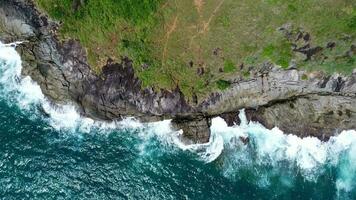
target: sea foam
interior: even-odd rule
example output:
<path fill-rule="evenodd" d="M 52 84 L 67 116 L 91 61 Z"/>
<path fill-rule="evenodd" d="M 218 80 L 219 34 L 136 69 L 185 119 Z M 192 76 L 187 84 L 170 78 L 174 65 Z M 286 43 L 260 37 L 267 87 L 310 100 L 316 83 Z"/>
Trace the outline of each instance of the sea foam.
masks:
<path fill-rule="evenodd" d="M 327 143 L 312 137 L 300 138 L 294 135 L 284 133 L 276 127 L 270 130 L 255 122 L 247 122 L 243 109 L 240 113 L 241 124 L 229 128 L 223 118 L 214 118 L 211 127 L 212 134 L 209 142 L 205 144 L 197 144 L 185 145 L 179 138 L 183 131 L 173 131 L 169 120 L 153 123 L 143 124 L 133 118 L 126 119 L 109 123 L 97 121 L 81 116 L 74 105 L 54 105 L 47 100 L 40 88 L 30 77 L 21 75 L 22 66 L 20 57 L 13 45 L 3 45 L 0 41 L 0 96 L 5 99 L 11 104 L 15 104 L 22 109 L 30 110 L 39 106 L 49 115 L 49 124 L 57 130 L 75 132 L 90 132 L 93 128 L 103 130 L 110 130 L 120 128 L 136 129 L 146 143 L 153 137 L 157 138 L 163 145 L 172 146 L 180 150 L 193 152 L 198 158 L 207 163 L 216 162 L 221 162 L 223 172 L 227 177 L 232 177 L 239 173 L 240 169 L 254 168 L 259 175 L 258 185 L 268 187 L 271 176 L 258 171 L 259 166 L 270 167 L 277 173 L 281 173 L 282 168 L 291 168 L 296 169 L 309 181 L 315 180 L 325 170 L 325 166 L 338 168 L 336 186 L 339 193 L 351 191 L 355 187 L 356 177 L 356 131 L 352 130 L 344 131 L 332 138 Z M 293 183 L 288 179 L 280 179 L 287 185 Z M 245 145 L 241 138 L 248 138 L 249 142 Z M 145 143 L 143 142 L 141 151 L 145 151 Z"/>

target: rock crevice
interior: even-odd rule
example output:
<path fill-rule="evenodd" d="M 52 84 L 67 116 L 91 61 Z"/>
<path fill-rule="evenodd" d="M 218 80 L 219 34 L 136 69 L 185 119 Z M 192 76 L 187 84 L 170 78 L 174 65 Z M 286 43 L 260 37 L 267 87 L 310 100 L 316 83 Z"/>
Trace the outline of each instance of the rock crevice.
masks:
<path fill-rule="evenodd" d="M 178 129 L 183 129 L 186 142 L 208 142 L 210 135 L 209 127 L 213 117 L 220 116 L 228 120 L 229 125 L 239 124 L 238 113 L 240 109 L 245 108 L 248 120 L 259 121 L 268 128 L 278 127 L 287 133 L 292 133 L 301 136 L 315 136 L 324 140 L 343 129 L 356 129 L 356 74 L 347 77 L 339 75 L 328 76 L 321 73 L 309 73 L 307 81 L 303 76 L 307 73 L 294 69 L 284 70 L 268 64 L 262 71 L 256 72 L 247 80 L 233 82 L 228 90 L 214 93 L 199 104 L 189 105 L 178 87 L 172 91 L 162 90 L 156 91 L 152 88 L 143 88 L 140 80 L 135 76 L 131 59 L 125 58 L 118 62 L 108 59 L 107 63 L 103 68 L 101 75 L 94 74 L 88 64 L 86 53 L 77 40 L 60 41 L 56 35 L 59 25 L 39 12 L 31 0 L 0 1 L 0 40 L 5 42 L 22 41 L 28 41 L 18 48 L 23 60 L 23 74 L 31 76 L 40 86 L 44 94 L 55 102 L 64 103 L 73 102 L 77 104 L 82 114 L 95 119 L 108 120 L 120 119 L 123 117 L 132 116 L 146 122 L 172 118 L 173 126 Z"/>

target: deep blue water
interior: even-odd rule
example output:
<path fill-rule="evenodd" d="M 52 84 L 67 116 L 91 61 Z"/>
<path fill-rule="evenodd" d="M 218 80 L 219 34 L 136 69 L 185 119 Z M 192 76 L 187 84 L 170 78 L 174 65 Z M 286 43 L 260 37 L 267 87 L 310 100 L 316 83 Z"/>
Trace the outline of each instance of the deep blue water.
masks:
<path fill-rule="evenodd" d="M 272 185 L 260 188 L 255 176 L 265 170 L 271 173 L 272 169 L 242 169 L 229 178 L 223 175 L 222 158 L 208 164 L 199 161 L 193 153 L 183 151 L 162 145 L 157 138 L 152 138 L 148 141 L 143 141 L 135 131 L 127 130 L 108 131 L 104 133 L 93 131 L 89 133 L 69 133 L 56 131 L 44 120 L 39 117 L 28 119 L 28 115 L 15 107 L 8 106 L 4 100 L 0 100 L 0 196 L 6 199 L 37 198 L 49 199 L 62 198 L 85 198 L 104 199 L 115 198 L 154 199 L 292 199 L 333 199 L 336 193 L 334 173 L 332 169 L 325 172 L 316 183 L 306 181 L 296 172 L 280 171 L 272 177 Z M 290 172 L 294 180 L 292 185 L 284 184 L 279 180 L 284 174 L 288 178 Z M 142 143 L 146 143 L 144 152 L 140 151 Z"/>
<path fill-rule="evenodd" d="M 107 124 L 99 122 L 94 122 L 79 116 L 70 108 L 59 107 L 55 109 L 49 106 L 32 82 L 24 80 L 19 82 L 15 76 L 19 76 L 19 62 L 9 62 L 13 60 L 19 61 L 12 49 L 0 47 L 0 199 L 248 199 L 356 199 L 356 131 L 346 131 L 328 143 L 322 143 L 314 138 L 301 139 L 293 136 L 287 136 L 277 130 L 268 130 L 257 124 L 246 124 L 239 127 L 229 128 L 218 118 L 213 123 L 213 136 L 211 145 L 184 146 L 173 139 L 177 139 L 169 128 L 169 121 L 146 125 L 130 120 L 123 123 Z M 248 135 L 251 141 L 246 147 L 237 138 L 241 135 Z M 44 108 L 50 115 L 42 114 Z"/>

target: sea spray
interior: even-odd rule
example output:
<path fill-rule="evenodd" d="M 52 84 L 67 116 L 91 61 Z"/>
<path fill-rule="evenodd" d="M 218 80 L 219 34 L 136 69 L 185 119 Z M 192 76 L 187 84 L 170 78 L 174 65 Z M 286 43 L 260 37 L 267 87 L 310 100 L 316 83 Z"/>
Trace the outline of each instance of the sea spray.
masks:
<path fill-rule="evenodd" d="M 97 121 L 81 116 L 77 111 L 74 105 L 54 105 L 43 95 L 39 86 L 28 77 L 22 77 L 21 72 L 22 67 L 20 57 L 12 45 L 0 45 L 0 96 L 7 100 L 9 104 L 14 104 L 25 110 L 33 110 L 40 106 L 49 115 L 48 122 L 55 130 L 75 133 L 80 132 L 87 133 L 94 129 L 104 132 L 116 129 L 126 129 L 135 130 L 141 139 L 140 151 L 143 156 L 150 156 L 148 147 L 153 140 L 159 141 L 162 146 L 174 148 L 192 152 L 201 160 L 206 163 L 216 163 L 221 169 L 222 174 L 229 179 L 234 179 L 246 176 L 248 180 L 253 181 L 258 187 L 267 188 L 276 182 L 277 176 L 277 182 L 286 187 L 292 187 L 296 179 L 297 174 L 301 174 L 307 182 L 316 182 L 326 169 L 336 168 L 336 179 L 335 186 L 340 198 L 347 198 L 347 194 L 354 189 L 356 180 L 356 132 L 352 130 L 343 132 L 337 136 L 333 137 L 327 142 L 323 142 L 314 137 L 300 138 L 294 135 L 285 134 L 277 128 L 270 130 L 255 122 L 247 122 L 243 109 L 240 113 L 241 124 L 229 128 L 222 118 L 213 119 L 211 128 L 212 134 L 209 142 L 205 144 L 197 144 L 187 145 L 181 142 L 180 137 L 183 132 L 171 130 L 170 120 L 155 123 L 143 124 L 132 118 L 110 123 Z M 248 138 L 248 142 L 243 142 L 243 138 Z"/>
<path fill-rule="evenodd" d="M 212 138 L 211 143 L 205 144 L 184 145 L 179 138 L 182 133 L 181 131 L 173 131 L 171 128 L 170 120 L 167 120 L 153 123 L 143 124 L 132 118 L 127 118 L 119 122 L 113 121 L 112 123 L 97 121 L 81 116 L 74 105 L 53 105 L 43 94 L 38 84 L 33 81 L 28 76 L 24 77 L 21 74 L 22 65 L 21 64 L 21 58 L 15 49 L 15 45 L 0 45 L 0 61 L 2 67 L 0 69 L 2 73 L 0 81 L 0 85 L 4 88 L 3 93 L 7 99 L 11 99 L 11 101 L 15 101 L 17 105 L 21 108 L 29 110 L 39 105 L 49 117 L 48 119 L 51 126 L 57 130 L 76 132 L 89 132 L 93 129 L 110 130 L 120 128 L 139 129 L 139 134 L 144 141 L 149 142 L 154 137 L 167 146 L 173 145 L 181 149 L 193 151 L 202 156 L 202 159 L 208 162 L 215 160 L 221 153 L 215 149 L 223 146 L 223 142 L 220 138 L 216 139 Z M 145 142 L 140 146 L 144 152 Z"/>
<path fill-rule="evenodd" d="M 57 130 L 70 131 L 74 132 L 78 131 L 83 132 L 90 132 L 91 128 L 100 129 L 113 129 L 119 127 L 137 127 L 137 123 L 132 117 L 119 122 L 115 121 L 111 123 L 99 121 L 95 121 L 89 118 L 81 116 L 74 105 L 69 104 L 65 105 L 53 104 L 43 94 L 39 85 L 32 80 L 29 76 L 22 76 L 21 72 L 22 70 L 22 63 L 19 55 L 15 49 L 16 45 L 21 44 L 20 42 L 5 45 L 0 42 L 0 86 L 1 88 L 0 95 L 6 99 L 7 99 L 9 104 L 15 104 L 23 110 L 31 110 L 40 106 L 45 113 L 49 116 L 48 119 L 51 126 Z"/>
<path fill-rule="evenodd" d="M 280 184 L 288 185 L 292 184 L 297 173 L 299 173 L 308 181 L 316 182 L 320 176 L 324 174 L 326 169 L 337 168 L 336 180 L 336 187 L 340 194 L 346 193 L 352 191 L 356 184 L 356 130 L 343 131 L 339 135 L 332 137 L 327 142 L 323 142 L 313 137 L 300 138 L 291 134 L 289 135 L 285 134 L 277 128 L 270 130 L 255 122 L 246 123 L 243 109 L 240 113 L 241 125 L 237 125 L 233 127 L 228 127 L 224 120 L 220 118 L 214 118 L 212 124 L 213 138 L 224 138 L 223 146 L 217 147 L 216 152 L 221 154 L 219 158 L 222 163 L 222 169 L 227 178 L 234 178 L 251 169 L 255 169 L 255 176 L 252 180 L 261 187 L 265 187 L 270 185 L 272 180 L 278 176 L 280 179 Z M 240 138 L 248 138 L 248 144 L 244 143 Z M 287 174 L 281 175 L 286 172 Z"/>

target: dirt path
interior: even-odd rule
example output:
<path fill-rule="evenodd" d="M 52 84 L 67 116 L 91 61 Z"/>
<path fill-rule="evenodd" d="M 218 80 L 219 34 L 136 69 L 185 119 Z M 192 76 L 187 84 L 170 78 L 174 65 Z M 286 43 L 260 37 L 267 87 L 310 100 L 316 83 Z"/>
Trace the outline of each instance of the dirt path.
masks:
<path fill-rule="evenodd" d="M 224 0 L 221 0 L 217 7 L 214 10 L 209 18 L 207 22 L 203 22 L 204 25 L 202 30 L 198 33 L 202 34 L 206 32 L 212 20 L 216 15 L 216 14 L 219 10 L 223 4 L 224 2 Z"/>
<path fill-rule="evenodd" d="M 167 32 L 165 36 L 165 40 L 166 39 L 162 55 L 162 64 L 163 66 L 163 62 L 164 62 L 167 55 L 167 53 L 168 43 L 171 35 L 175 30 L 177 28 L 178 16 L 175 16 L 175 17 L 172 23 L 169 27 Z"/>
<path fill-rule="evenodd" d="M 194 0 L 194 3 L 197 10 L 200 15 L 204 4 L 204 0 Z"/>
<path fill-rule="evenodd" d="M 198 36 L 203 34 L 207 32 L 208 29 L 211 22 L 216 15 L 219 10 L 223 4 L 225 0 L 221 0 L 218 5 L 217 5 L 207 21 L 206 23 L 204 20 L 202 21 L 203 27 L 196 35 L 192 36 L 190 43 L 189 48 L 191 48 L 194 41 Z M 195 0 L 195 3 L 197 7 L 197 10 L 199 7 L 197 6 L 202 6 L 204 2 L 202 1 L 204 0 Z M 197 2 L 201 3 L 202 4 L 197 4 Z"/>

